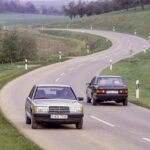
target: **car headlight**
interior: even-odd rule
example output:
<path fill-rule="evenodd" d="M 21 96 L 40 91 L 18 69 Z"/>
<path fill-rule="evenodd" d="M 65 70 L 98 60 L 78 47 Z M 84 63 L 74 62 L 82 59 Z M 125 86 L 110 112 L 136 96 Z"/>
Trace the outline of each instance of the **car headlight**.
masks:
<path fill-rule="evenodd" d="M 34 106 L 33 110 L 35 111 L 33 112 L 48 112 L 49 111 L 49 107 L 43 106 Z"/>
<path fill-rule="evenodd" d="M 79 106 L 81 107 L 71 107 L 70 110 L 72 112 L 78 112 L 83 113 L 84 111 L 84 110 L 83 106 Z"/>

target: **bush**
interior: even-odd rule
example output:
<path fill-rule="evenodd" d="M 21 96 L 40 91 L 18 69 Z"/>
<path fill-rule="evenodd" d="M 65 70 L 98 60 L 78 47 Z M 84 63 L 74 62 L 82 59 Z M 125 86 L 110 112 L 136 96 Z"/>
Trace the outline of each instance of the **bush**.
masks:
<path fill-rule="evenodd" d="M 30 35 L 27 33 L 21 33 L 15 30 L 13 31 L 6 31 L 2 33 L 1 32 L 0 41 L 0 62 L 3 63 L 10 63 L 24 60 L 26 58 L 31 59 L 36 57 L 37 55 L 37 48 L 35 39 Z"/>

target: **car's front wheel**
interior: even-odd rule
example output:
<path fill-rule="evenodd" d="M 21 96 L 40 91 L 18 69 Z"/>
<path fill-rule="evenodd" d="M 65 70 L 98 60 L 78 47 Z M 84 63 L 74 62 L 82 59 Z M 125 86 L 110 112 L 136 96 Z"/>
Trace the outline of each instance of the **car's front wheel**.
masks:
<path fill-rule="evenodd" d="M 33 129 L 37 129 L 38 127 L 38 125 L 33 116 L 31 118 L 31 128 Z"/>
<path fill-rule="evenodd" d="M 26 124 L 31 124 L 31 119 L 26 115 L 25 114 Z"/>
<path fill-rule="evenodd" d="M 83 127 L 83 119 L 81 119 L 80 122 L 76 123 L 76 129 L 82 129 Z"/>
<path fill-rule="evenodd" d="M 87 97 L 87 103 L 91 103 L 91 98 Z"/>

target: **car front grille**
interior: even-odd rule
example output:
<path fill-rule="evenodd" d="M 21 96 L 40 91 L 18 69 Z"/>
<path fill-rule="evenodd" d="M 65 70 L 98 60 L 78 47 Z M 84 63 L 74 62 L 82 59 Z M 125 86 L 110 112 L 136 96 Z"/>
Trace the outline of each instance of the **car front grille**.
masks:
<path fill-rule="evenodd" d="M 50 106 L 49 108 L 49 112 L 52 113 L 69 113 L 70 111 L 69 112 L 69 107 L 65 106 Z"/>

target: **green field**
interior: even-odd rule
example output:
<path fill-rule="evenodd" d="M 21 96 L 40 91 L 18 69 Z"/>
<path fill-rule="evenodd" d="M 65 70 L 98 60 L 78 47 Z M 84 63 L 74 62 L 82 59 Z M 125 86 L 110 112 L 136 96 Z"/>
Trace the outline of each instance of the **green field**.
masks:
<path fill-rule="evenodd" d="M 47 15 L 25 14 L 13 14 L 9 13 L 11 14 L 0 14 L 0 26 L 7 25 L 11 26 L 15 26 L 19 27 L 22 26 L 37 25 L 41 25 L 53 23 L 63 22 L 69 20 L 67 17 L 61 16 L 55 16 Z"/>
<path fill-rule="evenodd" d="M 129 34 L 134 34 L 134 30 L 136 29 L 137 33 L 137 35 L 147 38 L 148 37 L 148 33 L 150 33 L 150 6 L 146 6 L 144 11 L 141 11 L 141 9 L 139 7 L 136 12 L 134 9 L 129 9 L 128 13 L 126 10 L 122 11 L 118 11 L 95 16 L 89 17 L 83 17 L 83 19 L 75 19 L 71 21 L 68 21 L 64 23 L 58 24 L 50 24 L 49 27 L 55 27 L 66 28 L 66 27 L 68 23 L 69 28 L 81 28 L 90 29 L 91 25 L 93 26 L 93 29 L 108 30 L 113 30 L 113 26 L 117 27 L 116 28 L 116 31 L 120 32 L 131 33 Z"/>
<path fill-rule="evenodd" d="M 149 75 L 150 71 L 150 49 L 146 52 L 148 53 L 142 53 L 137 55 L 133 58 L 130 58 L 126 60 L 121 61 L 113 66 L 113 70 L 111 72 L 108 68 L 102 72 L 102 74 L 109 75 L 118 75 L 123 76 L 129 89 L 129 101 L 136 104 L 146 107 L 150 109 L 150 73 Z M 135 95 L 136 83 L 135 85 L 137 79 L 138 80 L 140 81 L 140 99 L 136 99 Z"/>

